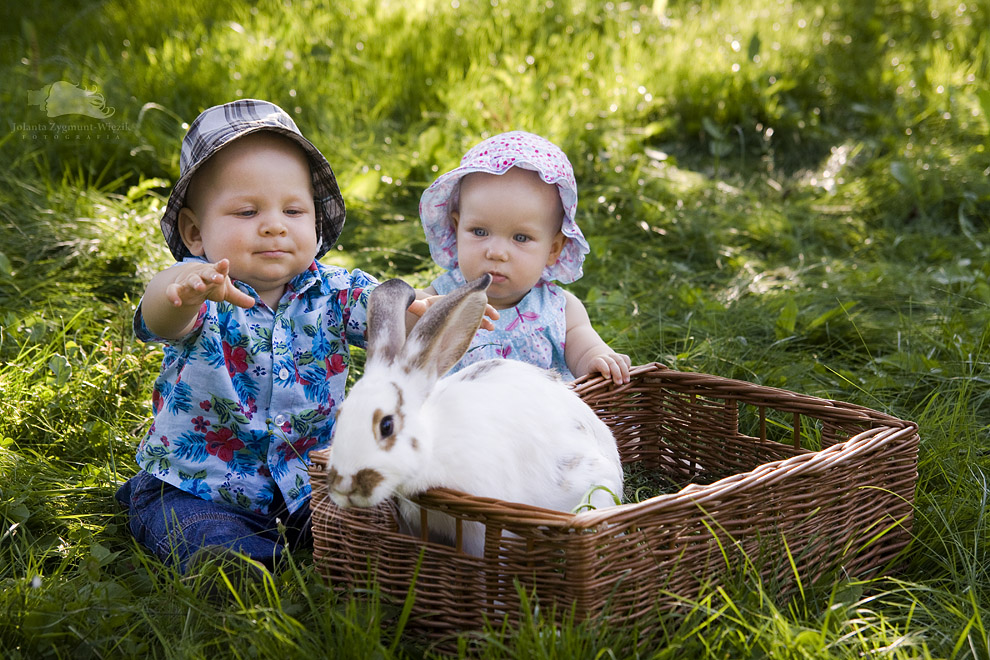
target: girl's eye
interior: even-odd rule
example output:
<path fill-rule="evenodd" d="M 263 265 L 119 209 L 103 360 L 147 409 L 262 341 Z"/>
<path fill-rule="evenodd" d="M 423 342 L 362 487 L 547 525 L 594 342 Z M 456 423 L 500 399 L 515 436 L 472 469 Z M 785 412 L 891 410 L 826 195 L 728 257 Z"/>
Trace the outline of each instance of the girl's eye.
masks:
<path fill-rule="evenodd" d="M 284 214 L 295 217 L 296 216 L 302 215 L 302 211 L 298 209 L 286 209 Z"/>
<path fill-rule="evenodd" d="M 487 234 L 486 230 L 479 228 L 475 228 L 471 230 L 471 233 L 475 236 L 479 237 L 483 237 L 487 235 Z"/>
<path fill-rule="evenodd" d="M 256 214 L 256 210 L 252 209 L 245 209 L 236 212 L 235 215 L 242 217 L 252 217 Z"/>
<path fill-rule="evenodd" d="M 514 236 L 514 240 L 517 242 L 523 243 L 527 242 L 531 240 L 528 236 L 522 234 L 518 234 Z"/>

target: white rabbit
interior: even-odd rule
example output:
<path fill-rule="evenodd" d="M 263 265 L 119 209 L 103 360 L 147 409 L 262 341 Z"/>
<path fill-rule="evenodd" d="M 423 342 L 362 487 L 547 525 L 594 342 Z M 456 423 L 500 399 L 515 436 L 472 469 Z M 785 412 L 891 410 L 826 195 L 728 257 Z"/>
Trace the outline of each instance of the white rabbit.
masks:
<path fill-rule="evenodd" d="M 370 296 L 368 312 L 368 351 L 364 375 L 352 388 L 340 408 L 328 464 L 330 497 L 337 506 L 371 507 L 397 494 L 400 513 L 413 533 L 419 534 L 420 512 L 407 498 L 434 487 L 447 487 L 475 495 L 562 511 L 572 510 L 588 499 L 596 509 L 615 504 L 612 495 L 594 486 L 603 486 L 621 498 L 622 472 L 617 446 L 609 429 L 580 398 L 552 373 L 515 360 L 492 360 L 478 363 L 445 378 L 440 378 L 463 356 L 479 326 L 486 306 L 490 275 L 485 275 L 442 298 L 426 311 L 406 340 L 404 316 L 415 295 L 413 289 L 398 279 L 382 283 Z M 484 529 L 480 523 L 464 523 L 462 550 L 479 557 L 483 553 Z M 453 518 L 430 511 L 429 525 L 448 543 L 454 540 Z"/>

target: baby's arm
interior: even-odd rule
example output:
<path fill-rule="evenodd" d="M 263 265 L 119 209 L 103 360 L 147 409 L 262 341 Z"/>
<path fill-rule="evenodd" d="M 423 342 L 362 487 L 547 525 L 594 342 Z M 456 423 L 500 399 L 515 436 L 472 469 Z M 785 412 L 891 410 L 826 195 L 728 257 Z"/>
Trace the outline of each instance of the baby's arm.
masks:
<path fill-rule="evenodd" d="M 592 372 L 597 372 L 619 384 L 629 382 L 629 375 L 631 360 L 627 355 L 616 353 L 602 340 L 591 324 L 588 314 L 582 302 L 571 293 L 564 291 L 566 302 L 566 319 L 565 360 L 569 369 L 576 378 Z"/>
<path fill-rule="evenodd" d="M 255 299 L 233 286 L 228 274 L 229 262 L 225 259 L 215 264 L 200 262 L 182 263 L 162 271 L 153 277 L 147 288 L 141 303 L 141 312 L 148 330 L 157 336 L 167 339 L 175 339 L 185 336 L 193 327 L 203 302 L 207 299 L 217 301 L 226 300 L 237 306 L 249 308 L 254 305 Z"/>

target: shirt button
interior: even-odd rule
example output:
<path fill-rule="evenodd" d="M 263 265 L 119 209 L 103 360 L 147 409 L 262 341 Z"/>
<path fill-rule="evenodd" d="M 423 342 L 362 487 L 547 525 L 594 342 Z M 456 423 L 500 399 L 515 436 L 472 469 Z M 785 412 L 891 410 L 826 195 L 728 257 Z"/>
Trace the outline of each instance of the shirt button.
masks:
<path fill-rule="evenodd" d="M 279 414 L 273 420 L 275 425 L 280 427 L 287 421 L 287 417 L 283 414 Z"/>
<path fill-rule="evenodd" d="M 287 380 L 289 376 L 289 372 L 287 368 L 283 367 L 279 372 L 278 375 L 280 380 Z"/>

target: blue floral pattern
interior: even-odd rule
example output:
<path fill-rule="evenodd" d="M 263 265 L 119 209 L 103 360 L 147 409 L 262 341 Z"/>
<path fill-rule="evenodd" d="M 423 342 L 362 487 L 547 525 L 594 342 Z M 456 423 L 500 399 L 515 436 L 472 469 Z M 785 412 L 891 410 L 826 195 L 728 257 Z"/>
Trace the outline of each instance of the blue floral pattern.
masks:
<path fill-rule="evenodd" d="M 348 271 L 314 262 L 307 271 L 293 278 L 275 311 L 264 304 L 250 286 L 235 280 L 235 286 L 256 298 L 255 306 L 247 310 L 227 303 L 208 301 L 202 306 L 193 331 L 181 340 L 166 340 L 155 336 L 146 328 L 139 305 L 133 323 L 138 339 L 164 343 L 164 359 L 153 392 L 152 407 L 154 422 L 137 449 L 137 462 L 143 470 L 198 497 L 265 514 L 278 487 L 292 512 L 311 496 L 307 469 L 309 452 L 329 446 L 337 407 L 343 398 L 350 360 L 349 346 L 365 347 L 367 299 L 377 280 L 359 270 Z"/>

